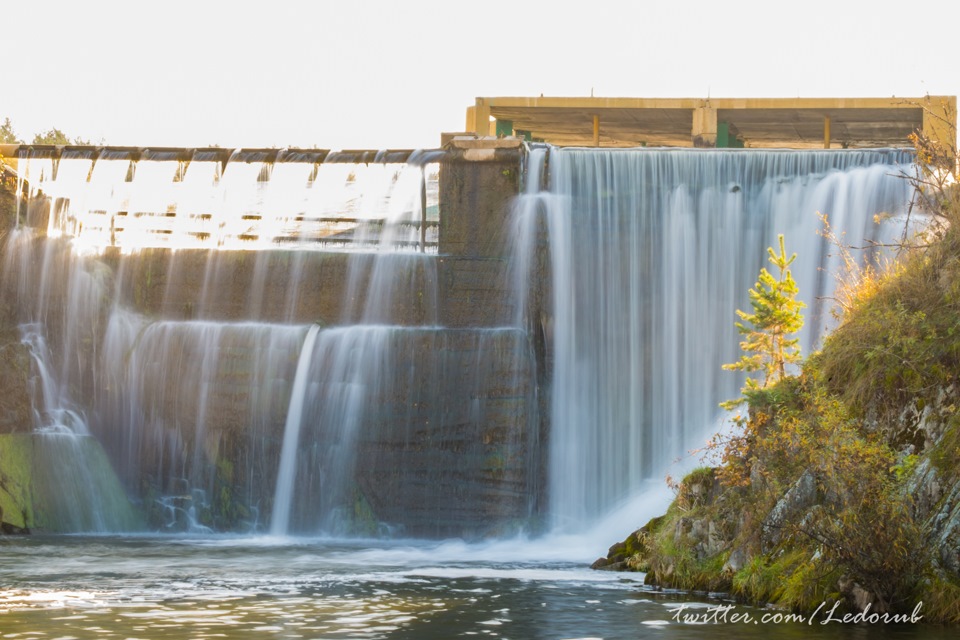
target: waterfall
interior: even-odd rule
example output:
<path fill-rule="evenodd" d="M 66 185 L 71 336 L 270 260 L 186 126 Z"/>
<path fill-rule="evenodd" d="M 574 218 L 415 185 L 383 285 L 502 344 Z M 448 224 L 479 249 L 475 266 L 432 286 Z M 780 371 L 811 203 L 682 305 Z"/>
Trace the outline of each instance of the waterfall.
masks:
<path fill-rule="evenodd" d="M 468 330 L 359 324 L 318 330 L 314 342 L 304 341 L 287 417 L 271 531 L 276 534 L 297 533 L 363 534 L 468 535 L 519 525 L 505 520 L 507 514 L 521 513 L 532 518 L 534 505 L 527 488 L 534 483 L 537 436 L 532 379 L 533 362 L 524 333 L 512 328 Z"/>
<path fill-rule="evenodd" d="M 34 432 L 102 443 L 100 454 L 75 454 L 74 459 L 108 460 L 153 527 L 165 530 L 271 531 L 276 534 L 391 534 L 476 537 L 535 530 L 544 519 L 557 531 L 579 530 L 615 510 L 718 427 L 718 402 L 738 395 L 743 377 L 720 368 L 739 356 L 734 319 L 779 233 L 799 256 L 792 271 L 808 308 L 801 344 L 807 354 L 831 324 L 830 301 L 840 263 L 818 231 L 820 211 L 854 245 L 896 235 L 910 187 L 894 174 L 910 155 L 897 151 L 598 150 L 533 147 L 525 156 L 524 184 L 509 228 L 502 227 L 503 203 L 516 193 L 515 159 L 449 160 L 445 226 L 440 226 L 436 153 L 344 152 L 273 150 L 37 150 L 21 158 L 22 172 L 36 196 L 25 218 L 48 233 L 43 239 L 28 224 L 8 234 L 2 286 L 16 304 L 16 325 L 32 360 Z M 122 529 L 126 524 L 89 522 L 65 527 Z"/>
<path fill-rule="evenodd" d="M 737 396 L 744 379 L 720 367 L 737 359 L 739 337 L 734 327 L 736 309 L 749 309 L 748 293 L 779 233 L 785 234 L 788 251 L 799 254 L 792 270 L 806 307 L 802 351 L 809 354 L 827 327 L 837 264 L 826 241 L 818 235 L 820 212 L 856 246 L 897 234 L 896 221 L 874 224 L 876 213 L 902 214 L 909 197 L 909 184 L 896 176 L 898 163 L 910 163 L 908 153 L 893 151 L 741 151 L 549 149 L 549 191 L 540 192 L 537 177 L 530 177 L 520 217 L 543 213 L 549 247 L 551 297 L 543 324 L 553 341 L 549 483 L 551 521 L 558 530 L 578 529 L 608 512 L 641 488 L 644 479 L 664 474 L 670 462 L 701 446 L 718 426 L 719 402 Z M 533 252 L 537 238 L 527 236 L 520 244 Z M 537 234 L 536 225 L 526 224 L 529 234 Z"/>
<path fill-rule="evenodd" d="M 101 254 L 112 246 L 128 253 L 146 248 L 192 249 L 265 249 L 282 247 L 302 249 L 436 252 L 438 193 L 436 151 L 407 152 L 404 163 L 384 151 L 371 158 L 355 158 L 352 154 L 297 150 L 233 150 L 67 149 L 60 153 L 29 148 L 21 149 L 19 175 L 28 182 L 31 197 L 42 193 L 49 201 L 49 212 L 35 223 L 45 226 L 50 237 L 69 236 L 79 252 Z M 425 235 L 420 235 L 420 213 L 426 203 L 429 222 Z"/>
<path fill-rule="evenodd" d="M 308 378 L 314 345 L 320 328 L 315 325 L 309 329 L 299 357 L 286 418 L 271 521 L 271 533 L 275 535 L 285 535 L 288 530 L 296 470 L 297 450 L 300 440 L 300 432 Z"/>
<path fill-rule="evenodd" d="M 55 374 L 52 355 L 38 323 L 21 324 L 22 341 L 29 351 L 33 366 L 33 383 L 30 396 L 33 409 L 32 433 L 28 436 L 7 436 L 4 443 L 13 471 L 5 480 L 29 489 L 23 510 L 31 512 L 30 526 L 40 531 L 55 532 L 104 532 L 136 529 L 141 527 L 101 445 L 90 433 L 86 414 Z"/>
<path fill-rule="evenodd" d="M 163 526 L 174 530 L 198 528 L 188 512 L 208 510 L 209 520 L 221 527 L 256 529 L 260 505 L 269 504 L 268 492 L 274 481 L 272 458 L 278 451 L 276 434 L 283 427 L 298 354 L 308 332 L 305 326 L 253 322 L 155 321 L 118 308 L 112 313 L 103 341 L 103 366 L 96 403 L 98 417 L 92 428 L 117 462 L 119 475 L 132 486 L 150 477 L 159 495 L 150 495 L 147 511 L 163 521 Z M 177 497 L 179 510 L 170 518 L 158 513 L 167 507 L 171 496 Z"/>
<path fill-rule="evenodd" d="M 533 387 L 520 388 L 517 371 L 533 368 L 524 337 L 510 328 L 464 332 L 437 327 L 437 263 L 431 254 L 392 251 L 391 247 L 416 245 L 421 220 L 429 218 L 425 167 L 431 155 L 415 153 L 403 169 L 375 168 L 353 177 L 358 189 L 350 208 L 358 218 L 384 221 L 377 233 L 359 226 L 353 240 L 368 250 L 349 254 L 339 325 L 318 330 L 303 345 L 285 428 L 271 527 L 272 534 L 317 532 L 370 535 L 401 531 L 436 535 L 469 533 L 496 525 L 501 505 L 474 505 L 481 500 L 449 500 L 461 489 L 449 486 L 448 470 L 458 462 L 424 449 L 424 443 L 458 448 L 479 473 L 489 475 L 495 495 L 516 512 L 518 499 L 508 485 L 531 483 L 523 457 L 529 450 L 527 439 L 535 436 L 533 416 L 521 411 L 515 418 L 523 436 L 510 435 L 497 444 L 503 457 L 494 469 L 477 451 L 505 419 L 488 396 L 501 383 L 487 374 L 492 367 L 510 384 L 504 397 L 532 403 Z M 528 495 L 519 495 L 519 502 L 533 503 Z M 498 359 L 511 354 L 506 366 Z M 381 190 L 389 184 L 390 198 Z"/>
<path fill-rule="evenodd" d="M 30 203 L 28 218 L 47 229 L 47 238 L 20 231 L 7 255 L 5 287 L 16 290 L 24 321 L 36 327 L 34 346 L 51 345 L 50 378 L 58 389 L 76 389 L 86 428 L 100 442 L 152 527 L 167 531 L 226 530 L 349 534 L 474 535 L 529 527 L 537 509 L 539 419 L 535 410 L 534 359 L 524 333 L 512 327 L 439 327 L 437 153 L 371 154 L 271 151 L 67 150 L 62 153 L 29 150 L 20 158 L 33 195 L 50 195 L 49 213 L 42 197 Z"/>

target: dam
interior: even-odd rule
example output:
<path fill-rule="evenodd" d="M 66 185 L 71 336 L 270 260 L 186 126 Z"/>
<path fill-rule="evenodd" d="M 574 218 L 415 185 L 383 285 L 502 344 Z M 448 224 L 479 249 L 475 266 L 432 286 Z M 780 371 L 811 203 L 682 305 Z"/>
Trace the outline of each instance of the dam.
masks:
<path fill-rule="evenodd" d="M 830 302 L 841 264 L 821 234 L 821 214 L 851 241 L 882 244 L 898 235 L 910 206 L 912 152 L 897 148 L 799 149 L 565 148 L 507 137 L 459 136 L 440 149 L 421 151 L 360 151 L 23 146 L 16 150 L 20 200 L 6 228 L 2 275 L 4 380 L 8 393 L 0 414 L 0 454 L 9 473 L 0 490 L 6 523 L 47 532 L 169 531 L 478 539 L 548 532 L 578 532 L 622 510 L 723 425 L 718 403 L 737 395 L 743 379 L 720 366 L 738 359 L 738 337 L 732 323 L 779 233 L 799 255 L 793 272 L 807 306 L 803 351 L 811 352 L 831 323 Z"/>

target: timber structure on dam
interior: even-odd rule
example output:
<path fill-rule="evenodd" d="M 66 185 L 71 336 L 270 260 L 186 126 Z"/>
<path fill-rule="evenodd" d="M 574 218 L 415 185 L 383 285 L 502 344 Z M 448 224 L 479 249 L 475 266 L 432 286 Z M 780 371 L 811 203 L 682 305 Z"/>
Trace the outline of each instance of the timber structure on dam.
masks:
<path fill-rule="evenodd" d="M 751 148 L 866 148 L 911 146 L 909 135 L 919 130 L 927 137 L 955 144 L 957 104 L 955 96 L 868 98 L 636 98 L 542 97 L 479 97 L 467 109 L 465 130 L 480 135 L 519 136 L 560 146 L 625 147 L 641 146 Z"/>

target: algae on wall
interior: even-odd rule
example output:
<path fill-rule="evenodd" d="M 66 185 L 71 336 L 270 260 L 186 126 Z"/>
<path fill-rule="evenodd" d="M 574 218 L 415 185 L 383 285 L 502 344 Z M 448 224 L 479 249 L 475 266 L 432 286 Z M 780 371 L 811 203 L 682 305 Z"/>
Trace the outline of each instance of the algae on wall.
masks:
<path fill-rule="evenodd" d="M 32 437 L 28 435 L 19 435 L 2 434 L 0 438 L 0 522 L 22 529 L 28 529 L 34 522 L 31 494 Z"/>
<path fill-rule="evenodd" d="M 68 434 L 51 433 L 47 434 L 0 434 L 0 503 L 3 521 L 17 528 L 51 533 L 133 531 L 144 528 L 139 515 L 129 501 L 99 442 L 91 437 Z"/>

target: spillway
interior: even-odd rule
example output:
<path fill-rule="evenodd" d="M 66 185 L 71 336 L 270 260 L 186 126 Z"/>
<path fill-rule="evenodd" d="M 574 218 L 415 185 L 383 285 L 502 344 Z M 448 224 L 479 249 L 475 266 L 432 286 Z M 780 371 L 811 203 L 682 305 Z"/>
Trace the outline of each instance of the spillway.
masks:
<path fill-rule="evenodd" d="M 21 349 L 48 354 L 33 358 L 24 388 L 42 416 L 29 429 L 39 434 L 52 423 L 96 443 L 149 528 L 174 531 L 255 531 L 286 535 L 391 535 L 487 537 L 548 530 L 578 532 L 617 509 L 720 427 L 719 402 L 737 395 L 743 378 L 720 368 L 739 357 L 734 310 L 749 307 L 747 294 L 779 233 L 798 256 L 793 272 L 807 306 L 802 350 L 808 354 L 831 324 L 830 303 L 840 263 L 819 233 L 822 213 L 852 244 L 881 243 L 897 234 L 910 198 L 909 184 L 897 175 L 913 162 L 906 151 L 597 150 L 538 147 L 475 154 L 284 151 L 25 149 L 20 172 L 31 193 L 5 243 L 3 284 Z M 136 526 L 126 517 L 64 525 L 84 530 Z"/>

